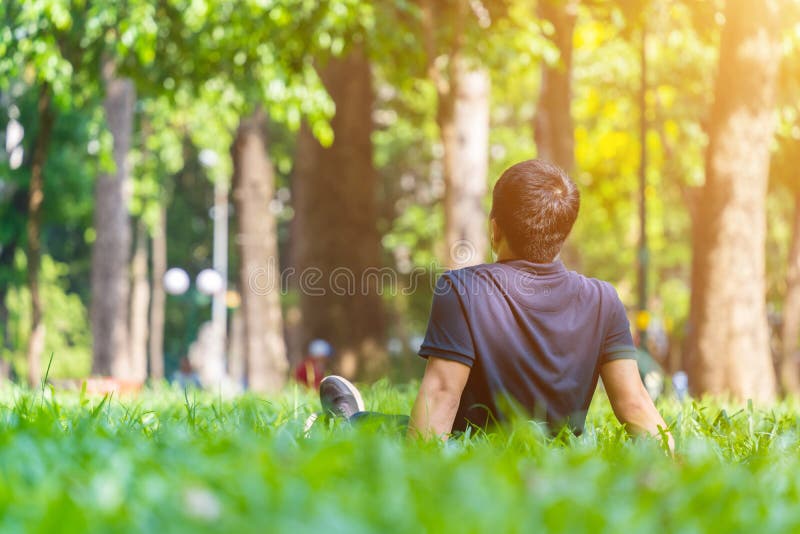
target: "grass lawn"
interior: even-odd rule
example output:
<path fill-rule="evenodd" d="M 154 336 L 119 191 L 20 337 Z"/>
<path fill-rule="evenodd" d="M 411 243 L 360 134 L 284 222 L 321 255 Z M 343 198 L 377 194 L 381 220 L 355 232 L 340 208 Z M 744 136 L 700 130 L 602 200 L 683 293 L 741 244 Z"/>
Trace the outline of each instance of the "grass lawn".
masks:
<path fill-rule="evenodd" d="M 666 419 L 673 426 L 680 458 L 669 459 L 655 440 L 630 440 L 616 422 L 602 397 L 593 405 L 585 435 L 547 438 L 536 425 L 522 421 L 494 434 L 465 436 L 447 443 L 407 442 L 397 436 L 370 429 L 320 424 L 305 438 L 302 428 L 305 417 L 319 406 L 315 396 L 291 390 L 279 398 L 266 400 L 250 396 L 224 402 L 208 394 L 188 395 L 173 390 L 147 392 L 135 399 L 84 398 L 75 393 L 29 392 L 10 388 L 0 394 L 0 532 L 469 532 L 800 532 L 800 465 L 797 403 L 783 403 L 766 410 L 710 402 L 660 405 Z M 415 388 L 399 388 L 380 383 L 364 391 L 368 409 L 407 414 Z"/>

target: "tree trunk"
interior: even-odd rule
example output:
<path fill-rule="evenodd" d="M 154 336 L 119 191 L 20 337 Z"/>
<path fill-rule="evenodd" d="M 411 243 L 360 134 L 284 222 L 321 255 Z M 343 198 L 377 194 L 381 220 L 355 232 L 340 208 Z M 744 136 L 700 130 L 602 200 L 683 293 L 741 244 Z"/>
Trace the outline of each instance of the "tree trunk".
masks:
<path fill-rule="evenodd" d="M 37 107 L 39 118 L 39 130 L 33 152 L 28 201 L 28 214 L 27 235 L 28 239 L 27 256 L 27 268 L 28 282 L 31 299 L 31 330 L 27 348 L 28 382 L 31 387 L 37 386 L 41 380 L 41 355 L 44 349 L 45 335 L 45 326 L 43 320 L 43 310 L 39 288 L 39 273 L 41 261 L 41 225 L 42 205 L 44 198 L 44 169 L 54 121 L 52 106 L 52 95 L 50 85 L 46 83 L 41 86 Z"/>
<path fill-rule="evenodd" d="M 571 113 L 573 36 L 577 15 L 578 0 L 544 0 L 538 4 L 538 16 L 552 24 L 554 32 L 550 39 L 559 51 L 559 63 L 552 65 L 542 62 L 541 85 L 533 126 L 534 138 L 537 148 L 537 157 L 554 163 L 571 175 L 575 168 L 574 145 L 574 125 Z M 580 253 L 571 240 L 567 240 L 561 252 L 561 258 L 574 268 L 580 267 Z"/>
<path fill-rule="evenodd" d="M 715 103 L 712 108 L 705 184 L 698 215 L 698 240 L 693 268 L 694 335 L 692 353 L 692 370 L 693 386 L 697 393 L 730 394 L 738 398 L 767 402 L 775 397 L 775 379 L 770 352 L 765 297 L 766 192 L 770 160 L 769 151 L 773 132 L 774 94 L 780 51 L 777 27 L 778 8 L 771 2 L 748 2 L 744 0 L 728 0 L 726 12 L 726 24 L 722 35 Z"/>
<path fill-rule="evenodd" d="M 333 58 L 318 72 L 336 105 L 336 113 L 332 121 L 335 138 L 331 147 L 322 147 L 305 126 L 300 132 L 293 182 L 295 217 L 293 228 L 294 255 L 299 274 L 301 318 L 304 332 L 303 346 L 312 338 L 324 338 L 334 346 L 338 359 L 339 372 L 346 376 L 370 379 L 383 374 L 387 361 L 383 345 L 384 322 L 380 288 L 382 279 L 380 238 L 377 227 L 377 178 L 372 159 L 373 151 L 371 144 L 373 96 L 370 64 L 362 48 L 356 46 L 345 58 Z M 312 280 L 313 273 L 319 273 L 319 279 Z"/>
<path fill-rule="evenodd" d="M 487 185 L 490 82 L 487 72 L 480 68 L 469 68 L 463 53 L 467 20 L 470 9 L 468 2 L 461 0 L 448 5 L 430 0 L 421 3 L 423 35 L 428 64 L 428 75 L 437 92 L 437 123 L 444 152 L 442 164 L 445 185 L 444 202 L 444 263 L 452 269 L 483 263 L 488 253 L 488 223 L 484 203 Z M 443 68 L 438 44 L 441 27 L 440 20 L 446 20 L 448 25 L 453 28 L 448 48 L 445 52 L 448 66 Z"/>
<path fill-rule="evenodd" d="M 572 71 L 573 37 L 577 14 L 577 0 L 545 0 L 539 3 L 539 15 L 541 19 L 549 21 L 553 26 L 554 32 L 551 39 L 560 52 L 559 62 L 555 65 L 543 64 L 540 93 L 534 120 L 534 135 L 539 158 L 547 160 L 559 166 L 570 174 L 574 168 L 574 129 L 571 108 L 572 89 L 571 84 Z"/>
<path fill-rule="evenodd" d="M 149 334 L 149 348 L 150 376 L 152 380 L 162 380 L 164 376 L 164 361 L 163 348 L 166 296 L 163 281 L 167 268 L 166 208 L 161 206 L 157 226 L 152 237 L 152 268 Z"/>
<path fill-rule="evenodd" d="M 269 205 L 273 198 L 275 187 L 274 173 L 266 149 L 266 117 L 262 110 L 257 110 L 251 117 L 241 120 L 231 151 L 234 165 L 233 183 L 237 225 L 237 240 L 240 257 L 239 285 L 242 297 L 242 311 L 245 338 L 244 347 L 249 385 L 253 390 L 261 392 L 277 392 L 284 386 L 287 376 L 288 365 L 284 340 L 280 300 L 280 286 L 276 222 Z"/>
<path fill-rule="evenodd" d="M 94 224 L 96 232 L 96 239 L 92 249 L 91 298 L 91 315 L 93 338 L 93 373 L 127 379 L 131 371 L 130 354 L 128 340 L 128 311 L 129 289 L 128 266 L 130 253 L 131 231 L 128 209 L 130 172 L 127 158 L 131 143 L 135 97 L 135 91 L 132 81 L 115 77 L 113 62 L 106 61 L 102 67 L 106 90 L 104 108 L 109 129 L 113 136 L 113 158 L 116 166 L 113 174 L 103 174 L 98 178 L 95 189 L 95 205 Z"/>
<path fill-rule="evenodd" d="M 782 356 L 781 354 L 780 377 L 783 391 L 788 394 L 800 394 L 800 368 L 797 363 L 800 356 L 800 190 L 795 195 L 795 214 L 788 266 L 787 277 L 787 290 L 784 302 L 783 313 L 783 323 L 781 335 Z"/>
<path fill-rule="evenodd" d="M 482 263 L 486 260 L 488 249 L 488 224 L 484 202 L 487 191 L 490 81 L 487 72 L 481 69 L 467 69 L 462 59 L 456 57 L 450 60 L 457 63 L 451 73 L 449 94 L 440 96 L 439 128 L 444 150 L 443 165 L 445 187 L 444 202 L 444 229 L 447 258 L 446 263 L 449 268 L 459 268 Z"/>
<path fill-rule="evenodd" d="M 143 222 L 139 221 L 136 230 L 135 250 L 131 265 L 132 284 L 131 291 L 130 320 L 130 350 L 131 366 L 130 379 L 139 382 L 143 382 L 147 376 L 148 310 L 150 298 L 150 287 L 148 279 L 148 246 L 147 231 Z"/>

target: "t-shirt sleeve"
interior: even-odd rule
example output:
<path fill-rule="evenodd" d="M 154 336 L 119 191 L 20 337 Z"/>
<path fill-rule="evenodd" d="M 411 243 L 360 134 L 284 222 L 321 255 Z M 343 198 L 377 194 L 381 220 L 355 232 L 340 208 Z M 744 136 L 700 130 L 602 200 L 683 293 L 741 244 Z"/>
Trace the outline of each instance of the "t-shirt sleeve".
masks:
<path fill-rule="evenodd" d="M 624 306 L 613 287 L 609 286 L 609 290 L 611 294 L 611 306 L 607 324 L 606 335 L 602 346 L 600 358 L 601 363 L 605 363 L 611 361 L 621 359 L 636 359 L 636 351 L 631 332 L 630 326 Z"/>
<path fill-rule="evenodd" d="M 445 272 L 436 283 L 431 311 L 425 338 L 419 350 L 419 355 L 424 358 L 435 357 L 459 362 L 472 367 L 475 359 L 475 354 L 471 332 L 467 321 L 462 299 L 467 295 L 461 295 L 449 275 Z"/>

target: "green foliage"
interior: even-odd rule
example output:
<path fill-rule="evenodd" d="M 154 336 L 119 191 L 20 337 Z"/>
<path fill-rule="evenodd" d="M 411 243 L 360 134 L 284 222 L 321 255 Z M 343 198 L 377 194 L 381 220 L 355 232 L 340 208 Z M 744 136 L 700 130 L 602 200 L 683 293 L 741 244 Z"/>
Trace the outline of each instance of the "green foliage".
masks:
<path fill-rule="evenodd" d="M 41 299 L 46 303 L 44 310 L 44 323 L 46 333 L 44 351 L 46 355 L 57 354 L 50 371 L 50 377 L 79 377 L 88 375 L 91 367 L 91 338 L 87 311 L 78 294 L 65 292 L 65 281 L 70 271 L 69 265 L 55 261 L 49 256 L 45 255 L 42 259 L 40 282 Z M 6 297 L 6 305 L 9 310 L 10 319 L 8 327 L 13 350 L 1 349 L 0 356 L 3 360 L 11 362 L 17 374 L 23 376 L 27 374 L 27 360 L 26 349 L 30 332 L 30 294 L 26 286 L 11 288 Z M 19 270 L 24 270 L 25 257 L 21 251 L 17 251 L 16 263 Z M 42 363 L 42 374 L 47 369 L 48 363 L 46 359 Z"/>
<path fill-rule="evenodd" d="M 318 423 L 305 438 L 302 422 L 319 404 L 309 392 L 290 391 L 268 401 L 250 396 L 231 400 L 173 390 L 146 393 L 138 399 L 92 398 L 82 393 L 36 393 L 11 389 L 3 392 L 0 420 L 0 527 L 3 531 L 128 532 L 318 532 L 520 532 L 539 529 L 551 532 L 712 532 L 793 531 L 800 527 L 798 468 L 798 404 L 790 401 L 766 411 L 711 401 L 661 404 L 677 440 L 678 459 L 670 459 L 653 439 L 632 440 L 625 435 L 601 396 L 593 406 L 585 435 L 549 438 L 538 426 L 524 420 L 495 433 L 466 435 L 446 443 L 404 441 L 401 437 L 370 428 Z M 383 383 L 365 392 L 368 409 L 407 412 L 416 388 L 392 388 Z"/>
<path fill-rule="evenodd" d="M 102 162 L 95 155 L 101 151 L 102 117 L 92 110 L 74 110 L 67 108 L 59 108 L 53 131 L 56 142 L 51 145 L 44 171 L 44 197 L 42 223 L 42 239 L 44 248 L 55 260 L 69 265 L 69 271 L 64 278 L 66 290 L 76 292 L 83 298 L 88 300 L 89 285 L 90 249 L 93 234 L 91 230 L 93 206 L 92 199 L 94 179 Z M 30 178 L 33 145 L 38 134 L 38 120 L 35 109 L 37 93 L 35 89 L 18 82 L 8 94 L 9 107 L 19 115 L 17 119 L 24 130 L 22 145 L 26 156 L 19 168 L 11 170 L 8 160 L 0 160 L 0 248 L 8 246 L 10 251 L 25 247 L 26 238 L 28 182 Z M 24 273 L 13 266 L 13 251 L 7 261 L 0 263 L 0 283 L 13 286 L 24 282 Z M 5 130 L 10 118 L 8 113 L 0 113 L 0 130 Z"/>

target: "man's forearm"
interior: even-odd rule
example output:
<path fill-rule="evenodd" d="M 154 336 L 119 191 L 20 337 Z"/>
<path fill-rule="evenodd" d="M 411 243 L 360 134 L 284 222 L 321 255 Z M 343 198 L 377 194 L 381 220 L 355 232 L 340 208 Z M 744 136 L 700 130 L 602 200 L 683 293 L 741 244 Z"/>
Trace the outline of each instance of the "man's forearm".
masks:
<path fill-rule="evenodd" d="M 617 418 L 631 434 L 649 434 L 660 438 L 662 430 L 666 432 L 670 451 L 674 448 L 673 439 L 664 421 L 646 390 L 639 375 L 638 366 L 634 358 L 620 358 L 605 363 L 601 368 L 601 376 L 613 410 Z"/>
<path fill-rule="evenodd" d="M 672 436 L 667 427 L 667 425 L 656 408 L 649 397 L 643 398 L 637 403 L 626 408 L 620 418 L 631 435 L 651 435 L 657 438 L 661 437 L 662 431 L 666 433 L 670 450 L 674 451 L 674 441 Z"/>
<path fill-rule="evenodd" d="M 421 437 L 425 438 L 436 437 L 446 439 L 451 431 L 465 385 L 469 376 L 470 367 L 455 361 L 431 357 L 428 362 L 411 415 L 408 436 L 412 438 Z"/>
<path fill-rule="evenodd" d="M 439 389 L 425 389 L 421 387 L 412 411 L 409 425 L 408 436 L 413 438 L 418 437 L 429 438 L 434 436 L 446 440 L 451 431 L 460 400 L 460 396 L 448 391 Z"/>

